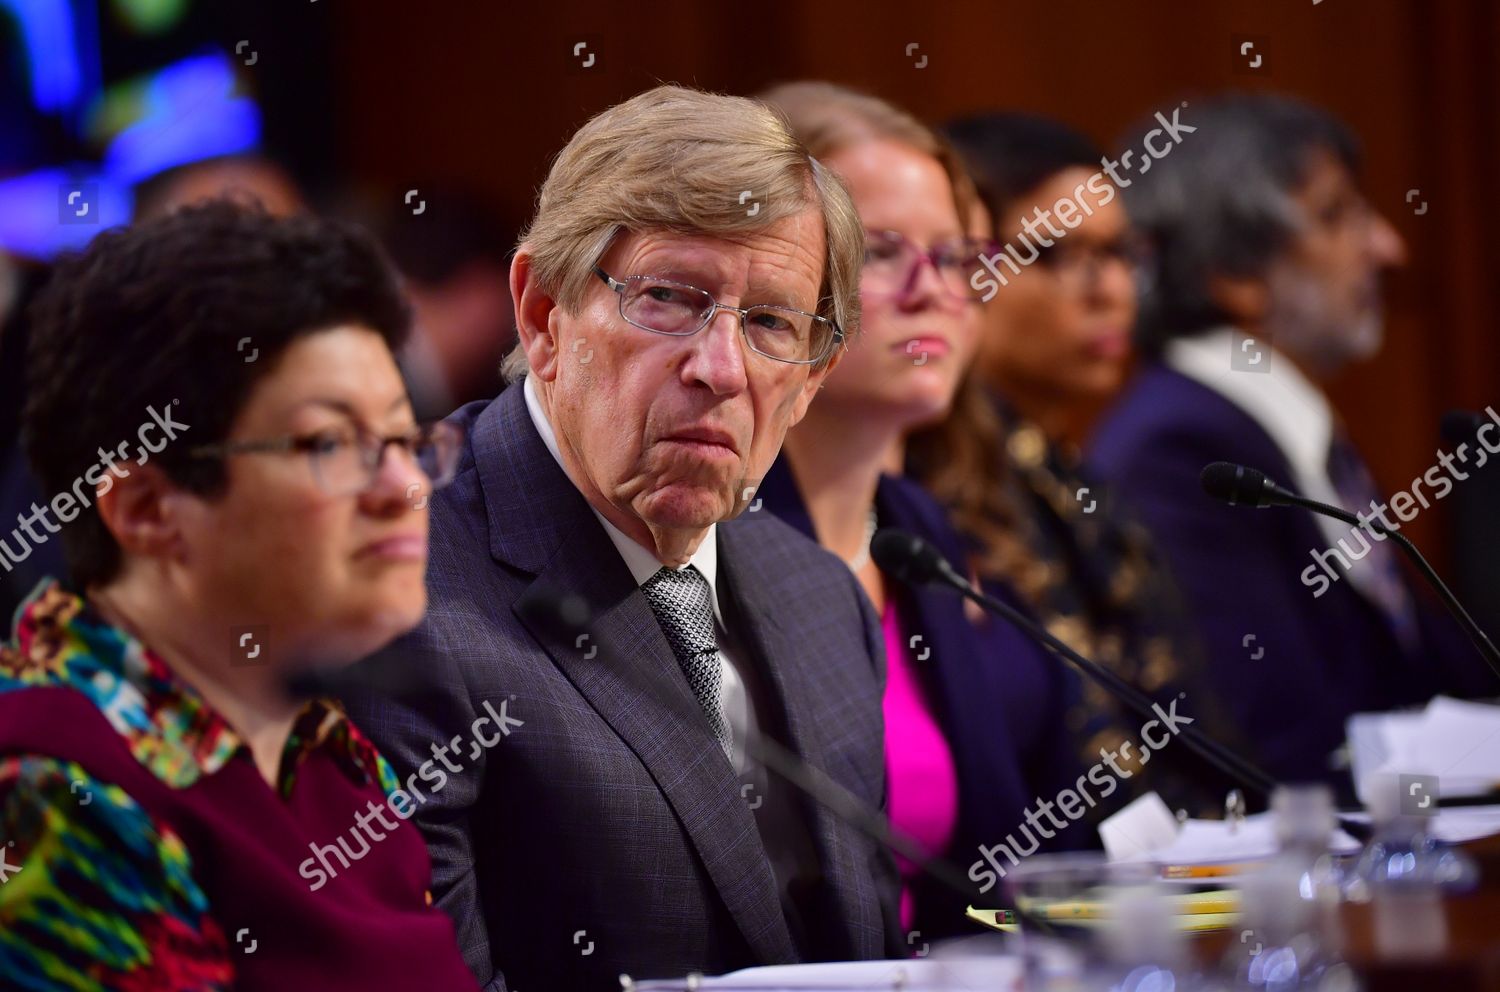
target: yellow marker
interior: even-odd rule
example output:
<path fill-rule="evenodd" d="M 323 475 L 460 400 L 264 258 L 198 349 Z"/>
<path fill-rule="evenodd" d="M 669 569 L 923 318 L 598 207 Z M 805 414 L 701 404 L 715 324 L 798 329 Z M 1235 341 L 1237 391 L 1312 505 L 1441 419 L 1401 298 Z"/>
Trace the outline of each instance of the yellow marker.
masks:
<path fill-rule="evenodd" d="M 1190 930 L 1214 929 L 1231 924 L 1241 905 L 1238 891 L 1227 889 L 1167 896 L 1179 929 Z M 1017 904 L 1023 912 L 1042 921 L 1082 925 L 1109 922 L 1110 904 L 1101 900 L 1076 900 L 1047 903 L 1021 899 Z M 1015 926 L 1018 922 L 1014 913 L 1003 910 L 980 910 L 970 907 L 968 917 L 994 929 Z"/>

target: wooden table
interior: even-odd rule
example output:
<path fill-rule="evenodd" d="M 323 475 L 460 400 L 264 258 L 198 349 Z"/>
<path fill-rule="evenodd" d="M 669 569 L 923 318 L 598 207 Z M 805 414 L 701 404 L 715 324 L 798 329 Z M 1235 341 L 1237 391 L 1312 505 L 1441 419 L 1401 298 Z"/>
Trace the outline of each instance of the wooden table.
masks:
<path fill-rule="evenodd" d="M 1500 836 L 1462 845 L 1480 864 L 1480 886 L 1469 894 L 1447 898 L 1443 905 L 1447 928 L 1447 946 L 1440 956 L 1424 959 L 1398 960 L 1382 957 L 1375 945 L 1372 907 L 1368 904 L 1346 903 L 1339 908 L 1344 934 L 1343 958 L 1362 976 L 1369 992 L 1403 992 L 1434 990 L 1450 992 L 1500 992 Z M 1229 951 L 1236 934 L 1221 931 L 1202 935 L 1195 943 L 1204 960 L 1219 960 Z"/>

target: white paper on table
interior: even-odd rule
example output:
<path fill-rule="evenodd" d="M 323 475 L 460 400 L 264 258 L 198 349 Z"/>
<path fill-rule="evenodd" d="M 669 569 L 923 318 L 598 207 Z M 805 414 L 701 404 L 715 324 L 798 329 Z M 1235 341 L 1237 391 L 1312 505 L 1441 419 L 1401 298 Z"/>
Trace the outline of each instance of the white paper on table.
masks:
<path fill-rule="evenodd" d="M 1477 796 L 1500 786 L 1500 706 L 1438 696 L 1419 712 L 1357 714 L 1349 719 L 1347 727 L 1354 781 L 1362 801 L 1369 802 L 1365 790 L 1376 774 L 1384 773 L 1438 775 L 1440 796 Z"/>
<path fill-rule="evenodd" d="M 1459 700 L 1437 696 L 1426 708 L 1427 725 L 1432 728 L 1441 728 L 1441 733 L 1418 737 L 1415 743 L 1418 757 L 1436 770 L 1442 779 L 1452 778 L 1461 783 L 1472 782 L 1483 791 L 1500 784 L 1500 706 Z"/>
<path fill-rule="evenodd" d="M 1428 824 L 1428 832 L 1435 838 L 1448 844 L 1459 844 L 1500 834 L 1500 805 L 1460 807 L 1439 810 Z M 1362 822 L 1370 822 L 1369 813 L 1346 814 Z"/>
<path fill-rule="evenodd" d="M 1464 807 L 1440 810 L 1431 828 L 1433 836 L 1448 843 L 1463 843 L 1500 834 L 1500 805 Z"/>
<path fill-rule="evenodd" d="M 1157 793 L 1153 791 L 1141 796 L 1101 822 L 1098 831 L 1109 861 L 1122 862 L 1142 859 L 1152 851 L 1172 844 L 1178 835 L 1179 825 L 1174 815 Z"/>
<path fill-rule="evenodd" d="M 969 958 L 868 961 L 769 966 L 746 969 L 720 976 L 698 979 L 692 987 L 704 990 L 737 990 L 743 992 L 831 992 L 835 990 L 869 990 L 899 989 L 905 992 L 967 992 L 971 990 L 1020 990 L 1024 972 L 1019 956 L 998 955 Z M 690 987 L 685 979 L 640 981 L 633 986 L 640 992 L 679 992 Z"/>
<path fill-rule="evenodd" d="M 1173 842 L 1133 857 L 1118 860 L 1147 862 L 1165 865 L 1226 864 L 1270 858 L 1279 851 L 1279 844 L 1275 835 L 1273 815 L 1268 812 L 1248 816 L 1234 827 L 1227 821 L 1190 819 L 1183 823 Z M 1360 850 L 1360 843 L 1341 829 L 1335 831 L 1330 841 L 1330 850 L 1337 854 L 1351 854 Z"/>

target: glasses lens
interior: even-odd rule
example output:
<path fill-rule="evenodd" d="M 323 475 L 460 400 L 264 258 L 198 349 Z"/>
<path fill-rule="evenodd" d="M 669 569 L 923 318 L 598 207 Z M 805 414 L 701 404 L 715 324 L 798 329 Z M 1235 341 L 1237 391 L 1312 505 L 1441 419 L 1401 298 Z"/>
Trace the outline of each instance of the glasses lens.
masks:
<path fill-rule="evenodd" d="M 414 445 L 413 453 L 418 466 L 429 479 L 434 489 L 440 488 L 452 481 L 459 460 L 462 435 L 461 429 L 445 422 L 440 422 L 425 429 Z"/>
<path fill-rule="evenodd" d="M 825 319 L 795 310 L 772 306 L 750 307 L 745 316 L 745 332 L 751 348 L 764 356 L 785 362 L 806 363 L 816 361 L 825 355 L 833 340 L 833 325 Z"/>
<path fill-rule="evenodd" d="M 706 315 L 713 305 L 712 297 L 706 291 L 681 284 L 649 277 L 631 277 L 621 297 L 621 311 L 626 320 L 642 328 L 664 334 L 679 335 L 692 334 L 703 325 Z"/>
<path fill-rule="evenodd" d="M 320 487 L 330 494 L 340 496 L 358 492 L 368 485 L 370 475 L 358 439 L 351 431 L 331 431 L 316 435 L 308 452 L 313 474 Z"/>
<path fill-rule="evenodd" d="M 1140 242 L 1128 238 L 1100 244 L 1080 243 L 1065 246 L 1058 245 L 1041 260 L 1052 270 L 1064 288 L 1076 294 L 1086 292 L 1096 285 L 1109 265 L 1118 265 L 1133 280 L 1138 279 L 1143 260 Z"/>
<path fill-rule="evenodd" d="M 958 297 L 982 299 L 982 290 L 975 286 L 976 281 L 983 285 L 983 280 L 978 280 L 974 277 L 984 269 L 983 258 L 990 246 L 987 242 L 965 239 L 934 248 L 932 253 L 939 275 L 951 294 Z"/>
<path fill-rule="evenodd" d="M 878 232 L 866 232 L 865 253 L 862 275 L 866 288 L 884 292 L 899 292 L 907 285 L 912 267 L 916 264 L 919 254 L 913 245 L 898 233 L 891 231 Z"/>
<path fill-rule="evenodd" d="M 924 253 L 908 239 L 895 231 L 867 232 L 862 289 L 879 293 L 901 294 L 913 285 L 913 269 L 923 262 Z M 983 268 L 982 259 L 989 243 L 972 239 L 960 239 L 933 247 L 928 255 L 945 290 L 950 296 L 961 298 L 981 298 L 981 291 L 974 286 L 975 274 Z"/>

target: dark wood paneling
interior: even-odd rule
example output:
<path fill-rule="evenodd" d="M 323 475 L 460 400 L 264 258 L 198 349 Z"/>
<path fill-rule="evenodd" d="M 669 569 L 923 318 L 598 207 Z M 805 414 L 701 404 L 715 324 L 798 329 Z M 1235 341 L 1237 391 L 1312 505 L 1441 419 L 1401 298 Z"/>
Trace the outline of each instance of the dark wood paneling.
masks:
<path fill-rule="evenodd" d="M 745 94 L 776 80 L 820 76 L 867 88 L 930 118 L 996 106 L 1055 113 L 1111 144 L 1134 122 L 1188 95 L 1231 87 L 1279 89 L 1326 106 L 1350 121 L 1367 143 L 1367 192 L 1409 241 L 1411 264 L 1390 281 L 1389 343 L 1381 357 L 1345 375 L 1332 391 L 1385 488 L 1402 488 L 1434 462 L 1437 417 L 1452 405 L 1482 406 L 1500 399 L 1500 346 L 1493 324 L 1500 298 L 1500 252 L 1489 194 L 1500 140 L 1500 6 L 1481 0 L 1181 0 L 1049 0 L 1045 2 L 881 4 L 862 0 L 777 0 L 765 3 L 490 2 L 362 0 L 337 5 L 332 65 L 339 108 L 337 153 L 345 174 L 362 184 L 402 191 L 418 177 L 476 185 L 498 203 L 525 215 L 553 152 L 588 115 L 661 79 Z M 1442 508 L 1412 523 L 1412 536 L 1429 546 L 1442 545 Z M 1265 60 L 1260 70 L 1246 69 L 1236 51 L 1243 38 L 1258 38 Z M 578 40 L 597 53 L 594 67 L 582 70 L 571 55 Z M 1429 210 L 1418 217 L 1403 197 L 1417 187 Z"/>

